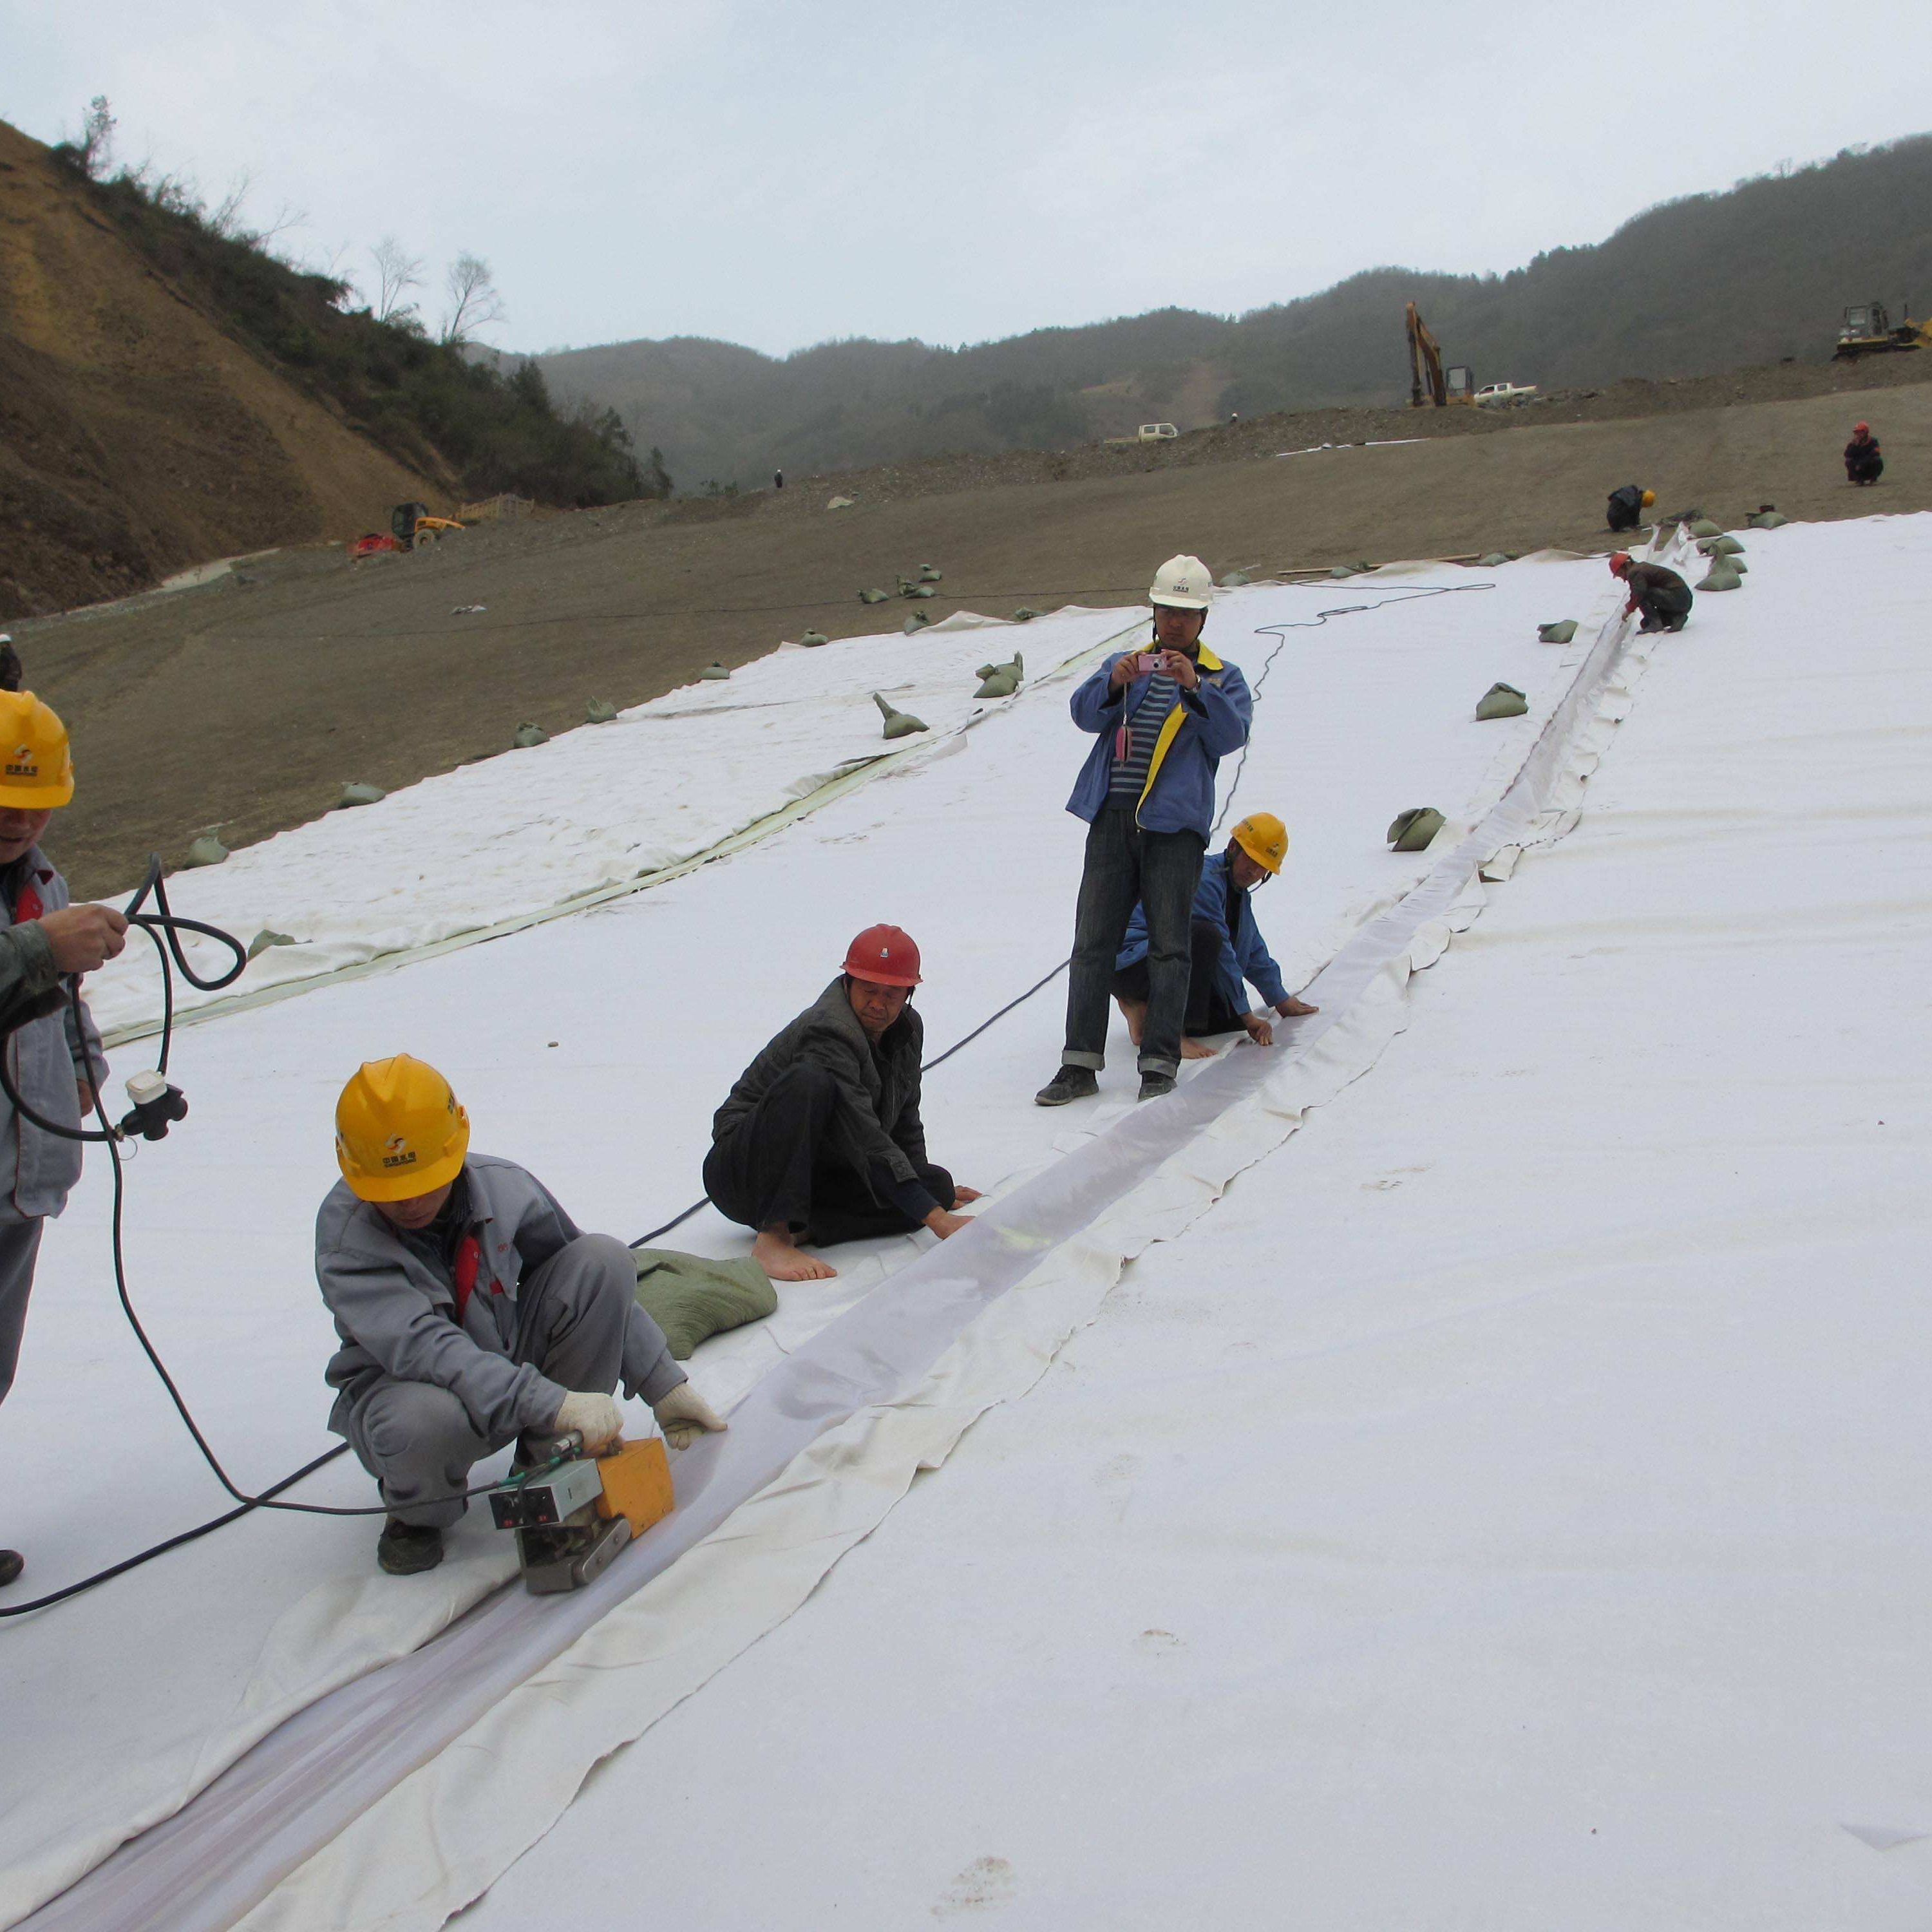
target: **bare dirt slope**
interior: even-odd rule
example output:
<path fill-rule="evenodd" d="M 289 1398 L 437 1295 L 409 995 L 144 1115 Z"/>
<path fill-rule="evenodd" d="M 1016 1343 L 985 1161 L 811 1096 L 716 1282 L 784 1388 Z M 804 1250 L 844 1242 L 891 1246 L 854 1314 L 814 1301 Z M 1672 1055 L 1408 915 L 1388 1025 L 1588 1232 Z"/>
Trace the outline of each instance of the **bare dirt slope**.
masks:
<path fill-rule="evenodd" d="M 945 573 L 927 612 L 1138 602 L 1154 565 L 1177 550 L 1198 550 L 1219 572 L 1562 546 L 1605 550 L 1604 496 L 1626 480 L 1649 484 L 1668 509 L 1700 505 L 1729 523 L 1766 500 L 1799 519 L 1932 508 L 1932 382 L 1891 366 L 1867 373 L 1876 386 L 1718 407 L 1670 407 L 1644 417 L 1565 422 L 1528 411 L 1496 426 L 1449 428 L 1439 412 L 1390 412 L 1396 430 L 1441 429 L 1420 442 L 1281 457 L 1267 452 L 1322 440 L 1307 417 L 1268 420 L 1186 448 L 1139 466 L 1078 475 L 1075 452 L 1064 480 L 969 480 L 944 465 L 836 479 L 859 507 L 827 513 L 830 484 L 710 504 L 636 505 L 467 531 L 428 551 L 350 565 L 338 550 L 282 551 L 204 587 L 16 628 L 32 685 L 57 705 L 73 728 L 81 789 L 50 842 L 86 892 L 130 882 L 151 847 L 175 859 L 195 830 L 220 821 L 236 844 L 314 817 L 350 778 L 395 787 L 504 747 L 523 718 L 556 731 L 580 722 L 590 696 L 632 704 L 684 681 L 714 656 L 740 663 L 814 625 L 834 637 L 898 626 L 908 606 L 860 604 L 856 592 L 930 561 Z M 1851 490 L 1838 455 L 1855 416 L 1872 418 L 1891 465 L 1876 490 Z"/>
<path fill-rule="evenodd" d="M 391 505 L 428 494 L 428 485 L 282 379 L 163 279 L 100 217 L 45 147 L 0 123 L 0 613 L 51 610 L 138 586 L 200 560 L 296 540 L 386 527 Z"/>

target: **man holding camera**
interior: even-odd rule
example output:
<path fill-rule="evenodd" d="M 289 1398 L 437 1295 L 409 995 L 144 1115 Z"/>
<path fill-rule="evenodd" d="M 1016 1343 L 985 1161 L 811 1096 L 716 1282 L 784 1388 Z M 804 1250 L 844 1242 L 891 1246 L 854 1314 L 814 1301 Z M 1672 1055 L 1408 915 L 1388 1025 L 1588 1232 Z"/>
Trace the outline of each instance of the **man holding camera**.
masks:
<path fill-rule="evenodd" d="M 1201 560 L 1183 554 L 1161 566 L 1149 594 L 1154 608 L 1153 648 L 1114 655 L 1074 692 L 1070 706 L 1075 723 L 1096 736 L 1066 808 L 1089 825 L 1070 970 L 1065 1044 L 1059 1073 L 1035 1096 L 1040 1106 L 1058 1106 L 1095 1094 L 1104 1058 L 1115 961 L 1136 902 L 1144 908 L 1148 938 L 1148 1002 L 1138 1054 L 1142 1100 L 1172 1091 L 1179 1062 L 1190 979 L 1191 911 L 1213 816 L 1219 760 L 1246 742 L 1252 702 L 1239 668 L 1222 660 L 1201 643 L 1213 582 Z"/>

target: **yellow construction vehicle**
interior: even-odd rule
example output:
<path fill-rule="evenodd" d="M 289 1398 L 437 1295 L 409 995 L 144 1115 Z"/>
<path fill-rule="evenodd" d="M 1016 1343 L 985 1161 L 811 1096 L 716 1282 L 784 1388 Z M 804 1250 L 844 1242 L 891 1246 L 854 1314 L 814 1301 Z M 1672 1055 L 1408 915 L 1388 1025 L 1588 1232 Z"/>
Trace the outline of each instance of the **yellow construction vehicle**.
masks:
<path fill-rule="evenodd" d="M 1906 303 L 1904 322 L 1895 327 L 1890 323 L 1888 311 L 1882 304 L 1874 302 L 1845 308 L 1834 352 L 1834 359 L 1854 360 L 1862 355 L 1911 350 L 1932 346 L 1932 325 L 1913 322 Z"/>
<path fill-rule="evenodd" d="M 461 530 L 466 526 L 457 520 L 430 515 L 426 506 L 418 502 L 397 506 L 392 514 L 392 530 L 400 548 L 406 550 L 434 542 L 447 532 Z"/>
<path fill-rule="evenodd" d="M 1444 369 L 1438 344 L 1421 318 L 1414 303 L 1406 305 L 1406 323 L 1412 366 L 1412 406 L 1423 407 L 1425 397 L 1437 407 L 1456 404 L 1474 406 L 1476 386 L 1472 370 L 1466 365 L 1450 365 Z"/>

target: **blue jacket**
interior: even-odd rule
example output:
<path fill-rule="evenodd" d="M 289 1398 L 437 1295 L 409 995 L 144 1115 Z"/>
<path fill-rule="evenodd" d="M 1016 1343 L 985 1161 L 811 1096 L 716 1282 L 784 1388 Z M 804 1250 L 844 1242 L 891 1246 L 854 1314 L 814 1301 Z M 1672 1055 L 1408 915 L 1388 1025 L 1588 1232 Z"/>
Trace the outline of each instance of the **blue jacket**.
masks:
<path fill-rule="evenodd" d="M 1233 886 L 1228 853 L 1224 850 L 1204 859 L 1192 910 L 1192 921 L 1209 921 L 1223 934 L 1216 974 L 1224 1004 L 1237 1012 L 1246 1010 L 1244 980 L 1252 983 L 1269 1006 L 1279 1006 L 1288 997 L 1277 964 L 1267 949 L 1254 916 L 1251 896 Z M 1137 902 L 1130 916 L 1123 946 L 1116 959 L 1116 970 L 1122 970 L 1145 958 L 1149 946 L 1144 909 Z M 1236 893 L 1238 900 L 1232 941 L 1228 938 L 1227 910 L 1230 892 Z"/>
<path fill-rule="evenodd" d="M 1198 653 L 1199 681 L 1196 691 L 1182 691 L 1162 729 L 1136 813 L 1136 824 L 1148 831 L 1193 830 L 1205 841 L 1210 832 L 1218 761 L 1246 744 L 1252 720 L 1252 699 L 1238 666 L 1223 662 L 1203 645 Z M 1068 812 L 1091 824 L 1104 807 L 1111 789 L 1116 729 L 1133 718 L 1148 694 L 1151 677 L 1138 677 L 1118 693 L 1110 688 L 1111 672 L 1123 653 L 1114 653 L 1072 694 L 1070 706 L 1073 721 L 1083 730 L 1098 735 L 1066 805 Z"/>

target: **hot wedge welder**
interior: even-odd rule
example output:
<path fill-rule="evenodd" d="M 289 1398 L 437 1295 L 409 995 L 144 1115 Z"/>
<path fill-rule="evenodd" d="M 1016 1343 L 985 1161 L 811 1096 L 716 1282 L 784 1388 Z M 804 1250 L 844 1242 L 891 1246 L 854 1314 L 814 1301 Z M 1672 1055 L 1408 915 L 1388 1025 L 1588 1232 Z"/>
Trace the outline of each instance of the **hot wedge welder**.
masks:
<path fill-rule="evenodd" d="M 616 1446 L 595 1458 L 584 1454 L 581 1437 L 568 1433 L 547 1444 L 548 1460 L 514 1473 L 488 1496 L 496 1527 L 514 1532 L 526 1588 L 533 1594 L 562 1593 L 580 1587 L 602 1573 L 627 1543 L 670 1512 L 674 1505 L 671 1477 L 663 1442 L 657 1438 Z"/>

